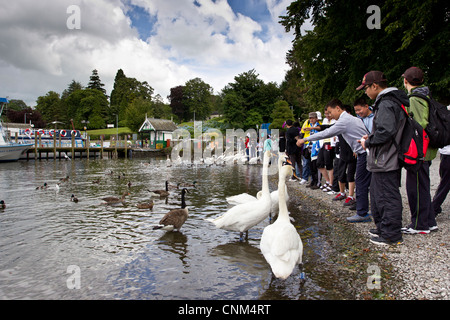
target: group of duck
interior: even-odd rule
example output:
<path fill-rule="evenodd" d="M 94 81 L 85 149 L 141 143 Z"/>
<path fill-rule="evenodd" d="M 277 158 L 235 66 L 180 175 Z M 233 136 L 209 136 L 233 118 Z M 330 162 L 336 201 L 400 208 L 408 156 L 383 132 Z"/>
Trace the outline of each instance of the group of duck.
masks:
<path fill-rule="evenodd" d="M 266 219 L 271 218 L 271 214 L 278 214 L 276 220 L 264 228 L 260 241 L 260 250 L 271 267 L 273 273 L 277 278 L 284 279 L 288 278 L 296 266 L 302 263 L 303 246 L 300 236 L 291 221 L 287 206 L 289 196 L 287 191 L 286 180 L 292 173 L 293 169 L 288 159 L 284 153 L 279 153 L 277 162 L 279 176 L 278 189 L 270 192 L 268 178 L 268 170 L 272 152 L 266 151 L 263 158 L 262 181 L 262 189 L 255 196 L 245 193 L 225 198 L 232 207 L 216 219 L 206 219 L 218 228 L 230 231 L 239 232 L 241 241 L 248 237 L 248 231 Z M 164 190 L 147 190 L 152 197 L 164 198 L 170 195 L 171 189 L 181 189 L 181 207 L 169 210 L 152 230 L 179 231 L 190 215 L 185 200 L 188 187 L 196 187 L 196 181 L 189 185 L 179 183 L 175 186 L 171 185 L 166 181 Z M 110 205 L 123 203 L 126 196 L 131 194 L 127 191 L 120 197 L 105 197 L 101 199 Z M 141 209 L 152 209 L 154 205 L 152 199 L 149 202 L 135 205 Z M 73 194 L 71 201 L 75 202 Z"/>
<path fill-rule="evenodd" d="M 166 198 L 170 193 L 170 189 L 182 189 L 182 203 L 185 203 L 185 194 L 187 191 L 186 187 L 196 187 L 196 180 L 192 184 L 186 183 L 178 183 L 176 186 L 170 185 L 167 180 L 165 184 L 166 189 L 156 190 L 148 190 L 150 197 L 157 197 L 161 199 Z M 126 191 L 122 193 L 121 197 L 111 196 L 101 198 L 101 199 L 105 205 L 112 205 L 125 204 L 125 197 L 130 195 L 130 191 Z M 136 204 L 137 209 L 148 209 L 152 210 L 154 205 L 153 199 Z M 61 184 L 69 181 L 69 176 L 66 176 L 58 180 L 60 181 L 56 184 L 54 188 L 58 194 Z M 35 188 L 37 190 L 46 190 L 51 188 L 46 181 L 45 183 Z M 72 193 L 70 200 L 72 202 L 78 203 L 79 199 Z M 117 175 L 119 179 L 124 179 L 126 174 L 120 173 Z M 0 205 L 0 209 L 6 208 L 6 205 L 2 199 Z M 104 174 L 111 176 L 116 173 L 109 171 Z M 100 183 L 100 179 L 97 179 L 91 182 L 95 184 Z M 127 182 L 128 190 L 131 186 L 131 182 Z M 167 230 L 172 230 L 174 229 L 168 226 Z M 165 219 L 170 222 L 170 219 Z"/>
<path fill-rule="evenodd" d="M 68 182 L 69 180 L 69 176 L 67 175 L 64 177 L 59 179 L 59 181 L 55 186 L 56 193 L 58 193 L 59 192 L 61 183 Z M 49 186 L 46 181 L 44 184 L 35 188 L 37 190 L 45 190 L 49 188 Z M 73 194 L 72 193 L 70 200 L 70 201 L 74 202 L 78 202 L 78 198 Z"/>

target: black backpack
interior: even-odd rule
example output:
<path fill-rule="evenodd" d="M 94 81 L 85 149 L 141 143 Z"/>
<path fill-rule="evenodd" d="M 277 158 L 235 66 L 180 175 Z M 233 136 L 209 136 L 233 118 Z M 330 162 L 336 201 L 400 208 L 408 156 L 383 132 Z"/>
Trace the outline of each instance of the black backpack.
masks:
<path fill-rule="evenodd" d="M 399 165 L 409 171 L 417 172 L 424 160 L 429 144 L 429 138 L 423 127 L 407 112 L 406 107 L 394 94 L 387 93 L 383 98 L 394 101 L 404 111 L 406 118 L 400 137 L 401 136 L 399 143 L 394 137 L 393 142 L 398 152 Z"/>
<path fill-rule="evenodd" d="M 409 96 L 415 96 L 427 101 L 429 108 L 429 122 L 425 130 L 429 137 L 430 141 L 429 146 L 435 148 L 442 148 L 450 144 L 450 112 L 447 107 L 443 105 L 431 98 L 422 94 L 417 93 L 413 93 Z"/>

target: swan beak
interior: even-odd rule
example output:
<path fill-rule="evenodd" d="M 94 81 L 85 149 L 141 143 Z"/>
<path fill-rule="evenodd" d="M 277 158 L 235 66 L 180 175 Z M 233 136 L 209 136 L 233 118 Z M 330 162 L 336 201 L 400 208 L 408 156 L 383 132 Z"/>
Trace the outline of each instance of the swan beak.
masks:
<path fill-rule="evenodd" d="M 285 160 L 287 161 L 283 161 L 282 166 L 291 166 L 292 168 L 292 164 L 290 160 L 288 159 Z"/>

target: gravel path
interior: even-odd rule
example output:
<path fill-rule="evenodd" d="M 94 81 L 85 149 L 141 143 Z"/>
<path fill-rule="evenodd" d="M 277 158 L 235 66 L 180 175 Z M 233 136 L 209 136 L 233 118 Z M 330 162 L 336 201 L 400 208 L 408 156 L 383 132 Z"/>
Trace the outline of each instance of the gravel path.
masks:
<path fill-rule="evenodd" d="M 367 238 L 367 246 L 371 248 L 392 265 L 393 269 L 392 276 L 399 280 L 402 285 L 391 288 L 391 297 L 401 300 L 420 299 L 450 300 L 450 254 L 449 250 L 450 200 L 449 194 L 442 207 L 443 211 L 437 218 L 439 230 L 426 235 L 403 235 L 403 244 L 397 246 L 386 248 L 375 245 L 369 242 L 368 230 L 374 227 L 373 222 L 351 224 L 362 236 Z M 328 195 L 320 190 L 312 190 L 295 182 L 289 182 L 288 189 L 295 189 L 319 201 L 328 207 L 331 211 L 341 213 L 343 222 L 347 216 L 352 216 L 356 212 L 341 208 L 341 204 L 336 205 L 335 201 L 330 200 L 335 196 Z M 440 180 L 438 171 L 440 160 L 439 153 L 430 168 L 431 188 L 431 195 L 434 195 Z M 405 226 L 410 223 L 410 215 L 405 186 L 405 175 L 403 172 L 401 192 L 403 199 L 403 225 Z"/>

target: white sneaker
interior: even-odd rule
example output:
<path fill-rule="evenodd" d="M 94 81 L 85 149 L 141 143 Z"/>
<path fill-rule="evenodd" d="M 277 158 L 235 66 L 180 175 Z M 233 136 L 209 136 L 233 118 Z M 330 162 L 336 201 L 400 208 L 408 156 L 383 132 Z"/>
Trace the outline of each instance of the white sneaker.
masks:
<path fill-rule="evenodd" d="M 329 195 L 334 195 L 340 193 L 332 190 L 326 193 Z"/>
<path fill-rule="evenodd" d="M 429 234 L 430 232 L 430 230 L 417 230 L 410 227 L 408 228 L 402 228 L 401 231 L 402 233 L 409 234 Z"/>
<path fill-rule="evenodd" d="M 304 185 L 305 184 L 309 181 L 308 180 L 302 179 L 301 179 L 300 183 L 299 181 L 300 185 Z"/>

